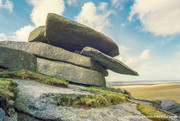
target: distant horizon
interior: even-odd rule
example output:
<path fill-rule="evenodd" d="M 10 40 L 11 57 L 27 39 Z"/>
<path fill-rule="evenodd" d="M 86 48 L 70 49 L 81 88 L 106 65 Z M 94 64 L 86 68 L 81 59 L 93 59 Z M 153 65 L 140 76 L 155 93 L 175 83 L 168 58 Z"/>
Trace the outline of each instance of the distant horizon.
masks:
<path fill-rule="evenodd" d="M 166 81 L 179 81 L 180 83 L 180 79 L 178 80 L 125 80 L 115 81 L 111 81 L 107 80 L 107 82 L 143 82 L 150 81 L 148 82 L 157 81 L 163 81 L 161 82 Z"/>

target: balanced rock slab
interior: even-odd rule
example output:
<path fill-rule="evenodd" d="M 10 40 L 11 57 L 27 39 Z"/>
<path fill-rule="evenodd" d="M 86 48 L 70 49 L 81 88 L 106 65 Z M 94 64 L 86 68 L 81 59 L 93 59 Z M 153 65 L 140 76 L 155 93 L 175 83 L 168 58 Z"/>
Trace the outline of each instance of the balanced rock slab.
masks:
<path fill-rule="evenodd" d="M 32 71 L 36 71 L 37 67 L 37 60 L 35 56 L 29 53 L 19 50 L 9 48 L 0 46 L 0 67 L 11 69 L 11 68 L 20 69 L 24 69 Z"/>
<path fill-rule="evenodd" d="M 30 42 L 37 41 L 44 42 L 55 46 L 60 47 L 73 52 L 77 50 L 81 51 L 85 46 L 89 46 L 97 49 L 110 56 L 114 56 L 112 57 L 119 55 L 119 52 L 117 44 L 112 40 L 101 33 L 94 30 L 89 27 L 86 26 L 76 22 L 69 19 L 53 13 L 49 13 L 47 17 L 45 29 L 45 36 L 47 38 L 46 42 L 45 40 L 42 41 L 41 37 L 43 38 L 41 33 L 43 33 L 44 29 L 38 29 L 39 30 L 43 31 L 41 32 L 37 32 L 36 33 L 37 29 L 34 30 L 35 31 L 31 33 L 28 41 Z"/>
<path fill-rule="evenodd" d="M 14 49 L 16 49 L 28 52 L 29 53 L 33 54 L 38 57 L 45 58 L 52 60 L 61 61 L 73 64 L 79 66 L 80 66 L 94 70 L 95 70 L 101 73 L 105 76 L 108 76 L 108 72 L 100 65 L 95 61 L 92 58 L 88 57 L 75 53 L 71 52 L 61 48 L 49 45 L 44 43 L 38 42 L 24 42 L 6 41 L 1 41 L 0 44 L 0 46 L 8 47 Z"/>
<path fill-rule="evenodd" d="M 85 47 L 81 52 L 81 54 L 91 57 L 94 59 L 104 67 L 113 71 L 121 74 L 133 75 L 137 75 L 139 74 L 135 71 L 134 71 L 127 66 L 119 60 L 111 57 L 103 53 L 96 49 L 89 47 Z"/>
<path fill-rule="evenodd" d="M 53 76 L 62 79 L 64 79 L 71 82 L 82 84 L 88 85 L 101 86 L 106 86 L 106 84 L 104 76 L 100 73 L 94 70 L 87 69 L 87 68 L 80 67 L 70 64 L 64 62 L 56 61 L 44 60 L 46 59 L 37 58 L 39 71 L 40 72 L 43 74 L 50 76 Z"/>

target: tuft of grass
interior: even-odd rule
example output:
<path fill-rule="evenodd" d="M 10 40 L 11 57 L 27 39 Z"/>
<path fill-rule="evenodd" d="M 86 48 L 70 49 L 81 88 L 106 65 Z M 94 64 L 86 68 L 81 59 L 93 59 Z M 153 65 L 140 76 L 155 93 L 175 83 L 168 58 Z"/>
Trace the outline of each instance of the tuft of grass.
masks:
<path fill-rule="evenodd" d="M 58 104 L 64 106 L 71 106 L 73 107 L 87 109 L 92 108 L 105 107 L 118 104 L 122 102 L 125 102 L 128 97 L 127 95 L 111 91 L 110 91 L 105 87 L 85 87 L 89 90 L 98 92 L 102 93 L 102 95 L 98 94 L 99 95 L 86 95 L 82 96 L 82 95 L 78 97 L 72 99 L 69 95 L 68 97 L 68 95 L 63 97 L 60 99 L 59 100 Z"/>
<path fill-rule="evenodd" d="M 103 97 L 106 97 L 109 101 L 110 105 L 112 105 L 119 104 L 117 103 L 128 101 L 126 99 L 130 97 L 128 95 L 113 91 L 112 90 L 107 88 L 108 87 L 98 87 L 92 86 L 90 87 L 86 87 L 86 89 L 93 91 L 99 92 L 106 95 Z"/>
<path fill-rule="evenodd" d="M 17 70 L 13 69 L 11 70 L 7 70 L 1 69 L 0 72 L 0 77 L 3 78 L 19 79 L 25 80 L 34 81 L 50 85 L 54 86 L 67 87 L 68 87 L 68 82 L 65 81 L 67 80 L 60 79 L 53 77 L 44 75 L 40 73 L 30 71 L 26 70 Z"/>
<path fill-rule="evenodd" d="M 82 119 L 85 119 L 86 117 L 85 116 L 78 115 L 76 116 Z"/>
<path fill-rule="evenodd" d="M 16 88 L 18 85 L 16 82 L 11 79 L 5 78 L 0 78 L 0 108 L 4 109 L 8 115 L 11 115 L 14 111 L 14 107 L 13 109 L 14 103 L 14 101 L 18 91 L 17 90 Z"/>
<path fill-rule="evenodd" d="M 138 110 L 144 115 L 148 118 L 152 120 L 153 121 L 170 121 L 165 114 L 160 111 L 156 108 L 152 106 L 145 104 L 140 103 L 138 104 L 137 105 L 137 110 Z"/>

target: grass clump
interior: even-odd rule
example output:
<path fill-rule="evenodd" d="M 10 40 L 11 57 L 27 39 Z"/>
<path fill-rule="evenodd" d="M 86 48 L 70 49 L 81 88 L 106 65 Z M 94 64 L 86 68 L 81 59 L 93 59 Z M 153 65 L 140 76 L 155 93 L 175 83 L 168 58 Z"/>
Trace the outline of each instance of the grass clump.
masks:
<path fill-rule="evenodd" d="M 138 104 L 137 105 L 137 110 L 138 110 L 144 115 L 148 118 L 152 120 L 153 121 L 170 121 L 165 114 L 161 112 L 156 108 L 152 106 L 145 104 L 140 103 Z"/>
<path fill-rule="evenodd" d="M 0 78 L 0 108 L 1 108 L 9 115 L 11 115 L 14 111 L 14 107 L 13 109 L 14 103 L 14 101 L 18 91 L 17 90 L 16 88 L 18 85 L 16 82 L 11 79 L 5 78 Z"/>
<path fill-rule="evenodd" d="M 1 68 L 0 73 L 0 77 L 3 78 L 7 78 L 18 79 L 27 80 L 34 81 L 50 85 L 64 87 L 68 87 L 68 82 L 64 81 L 66 80 L 55 78 L 56 77 L 46 76 L 40 73 L 33 72 L 26 70 L 14 70 L 16 69 L 10 70 L 4 70 L 4 69 L 2 70 Z"/>
<path fill-rule="evenodd" d="M 124 94 L 119 92 L 113 91 L 113 90 L 106 87 L 98 87 L 93 86 L 89 87 L 86 87 L 86 89 L 93 91 L 99 92 L 104 94 L 108 96 L 109 97 L 111 97 L 118 100 L 120 99 L 122 101 L 126 101 L 127 98 L 131 98 L 126 94 Z"/>
<path fill-rule="evenodd" d="M 95 92 L 99 92 L 103 94 L 87 95 L 82 96 L 82 95 L 78 97 L 73 99 L 69 96 L 65 96 L 60 100 L 59 104 L 63 106 L 70 106 L 78 108 L 82 108 L 87 109 L 92 108 L 105 107 L 118 104 L 122 102 L 125 102 L 127 97 L 127 95 L 111 91 L 110 91 L 104 87 L 87 87 L 87 89 Z"/>

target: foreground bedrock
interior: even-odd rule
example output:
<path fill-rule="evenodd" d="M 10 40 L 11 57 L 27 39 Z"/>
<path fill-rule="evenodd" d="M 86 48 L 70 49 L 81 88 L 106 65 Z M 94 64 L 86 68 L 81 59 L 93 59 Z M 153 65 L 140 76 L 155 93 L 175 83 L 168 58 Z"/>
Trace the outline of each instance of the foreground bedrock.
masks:
<path fill-rule="evenodd" d="M 120 104 L 108 107 L 98 108 L 93 108 L 86 110 L 72 107 L 60 106 L 57 105 L 57 99 L 62 97 L 64 95 L 81 95 L 92 94 L 89 92 L 84 88 L 75 85 L 73 86 L 70 85 L 69 88 L 60 88 L 42 84 L 35 82 L 19 80 L 16 80 L 19 84 L 18 88 L 19 92 L 17 96 L 17 98 L 15 102 L 15 106 L 18 111 L 18 116 L 19 120 L 25 119 L 31 121 L 40 121 L 44 120 L 53 121 L 103 121 L 143 121 L 151 121 L 143 115 L 137 110 L 136 109 L 136 104 L 126 103 L 120 103 Z M 135 118 L 135 116 L 141 116 L 141 118 Z"/>

